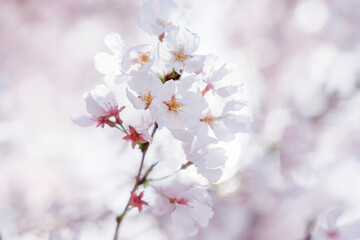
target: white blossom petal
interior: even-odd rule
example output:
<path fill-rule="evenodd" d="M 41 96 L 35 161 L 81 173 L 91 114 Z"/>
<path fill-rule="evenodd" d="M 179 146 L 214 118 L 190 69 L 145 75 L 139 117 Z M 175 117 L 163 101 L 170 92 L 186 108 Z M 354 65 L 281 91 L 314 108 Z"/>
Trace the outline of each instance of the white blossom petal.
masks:
<path fill-rule="evenodd" d="M 223 173 L 222 169 L 217 168 L 215 169 L 210 169 L 206 168 L 203 166 L 197 166 L 197 170 L 198 174 L 199 174 L 203 176 L 208 179 L 208 180 L 212 182 L 216 182 L 219 181 Z"/>
<path fill-rule="evenodd" d="M 105 75 L 109 75 L 113 74 L 113 75 L 119 72 L 120 72 L 120 65 L 119 61 L 117 57 L 104 52 L 102 52 L 96 54 L 94 60 L 95 58 L 95 68 L 101 73 Z"/>
<path fill-rule="evenodd" d="M 226 154 L 225 150 L 221 148 L 214 148 L 210 150 L 209 151 L 209 152 L 204 155 L 204 164 L 205 164 L 207 168 L 216 168 L 224 165 L 227 158 L 225 154 Z"/>
<path fill-rule="evenodd" d="M 188 207 L 181 205 L 177 205 L 176 209 L 174 211 L 171 215 L 171 217 L 175 223 L 179 224 L 183 230 L 185 234 L 189 236 L 193 236 L 197 234 L 198 230 L 194 225 L 194 220 L 192 220 L 192 216 L 188 208 Z"/>
<path fill-rule="evenodd" d="M 213 212 L 211 208 L 209 206 L 196 202 L 192 205 L 193 209 L 192 214 L 194 219 L 198 222 L 200 226 L 205 227 L 209 224 L 209 219 L 213 216 Z"/>
<path fill-rule="evenodd" d="M 96 120 L 94 120 L 94 118 L 88 115 L 73 115 L 71 118 L 72 121 L 76 124 L 82 127 L 90 127 L 96 125 Z"/>
<path fill-rule="evenodd" d="M 136 109 L 144 109 L 146 105 L 142 100 L 137 97 L 127 89 L 126 90 L 127 96 L 130 101 Z"/>
<path fill-rule="evenodd" d="M 205 56 L 201 55 L 193 55 L 192 57 L 186 60 L 186 66 L 183 70 L 189 73 L 195 73 L 201 71 L 204 65 L 204 62 Z"/>
<path fill-rule="evenodd" d="M 125 44 L 123 40 L 121 38 L 119 34 L 115 33 L 110 33 L 105 37 L 104 41 L 106 45 L 115 55 L 116 56 L 122 56 L 123 53 L 126 45 Z"/>
<path fill-rule="evenodd" d="M 217 121 L 212 128 L 213 131 L 217 139 L 221 141 L 228 142 L 234 140 L 235 136 L 233 132 L 229 130 L 229 129 L 225 124 L 223 121 Z"/>
<path fill-rule="evenodd" d="M 103 116 L 107 114 L 106 110 L 98 104 L 90 93 L 87 93 L 85 96 L 84 100 L 86 104 L 86 108 L 89 114 L 96 116 Z"/>
<path fill-rule="evenodd" d="M 223 86 L 225 87 L 221 87 L 217 88 L 215 92 L 220 96 L 225 98 L 230 96 L 234 94 L 239 91 L 237 90 L 240 89 L 236 86 Z"/>

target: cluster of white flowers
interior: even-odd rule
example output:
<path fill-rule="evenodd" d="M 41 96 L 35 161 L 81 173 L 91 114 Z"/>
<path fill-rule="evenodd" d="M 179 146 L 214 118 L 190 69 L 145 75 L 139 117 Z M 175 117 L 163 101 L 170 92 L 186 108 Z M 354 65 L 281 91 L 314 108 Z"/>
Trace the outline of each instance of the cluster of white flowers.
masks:
<path fill-rule="evenodd" d="M 214 55 L 202 55 L 197 53 L 200 42 L 199 36 L 186 28 L 176 24 L 178 18 L 184 14 L 172 0 L 159 0 L 159 11 L 155 11 L 153 0 L 148 0 L 139 9 L 139 24 L 141 28 L 155 38 L 152 43 L 133 46 L 128 46 L 117 33 L 112 33 L 105 37 L 105 43 L 112 53 L 100 52 L 95 57 L 95 65 L 97 70 L 104 75 L 104 83 L 99 85 L 84 95 L 84 99 L 89 115 L 84 115 L 73 117 L 74 122 L 82 126 L 107 126 L 120 129 L 125 135 L 124 139 L 132 142 L 133 149 L 138 144 L 140 149 L 145 153 L 152 140 L 157 129 L 167 128 L 174 138 L 182 142 L 183 150 L 187 158 L 182 170 L 191 165 L 195 165 L 198 173 L 212 182 L 218 181 L 222 175 L 222 169 L 227 158 L 224 149 L 214 145 L 220 141 L 227 142 L 234 140 L 236 133 L 247 130 L 247 117 L 239 113 L 245 105 L 244 102 L 234 99 L 233 95 L 238 92 L 240 86 L 227 86 L 222 80 L 230 71 L 229 65 Z M 168 197 L 169 201 L 173 206 L 172 219 L 181 226 L 188 235 L 195 235 L 197 231 L 196 225 L 207 226 L 210 219 L 213 215 L 211 198 L 208 192 L 203 188 L 195 187 L 181 193 L 175 198 Z M 131 194 L 132 198 L 129 205 L 142 209 L 146 202 L 140 199 L 144 194 L 136 195 L 137 187 L 145 182 L 147 175 L 155 165 L 150 168 L 144 175 L 140 176 L 142 165 L 141 165 L 136 186 Z M 132 108 L 142 111 L 142 118 L 148 120 L 141 125 L 137 125 L 124 121 L 122 117 L 127 114 L 127 109 Z M 133 106 L 125 106 L 117 96 L 126 96 Z M 152 129 L 153 135 L 147 132 Z M 163 192 L 162 197 L 167 197 Z M 126 85 L 125 89 L 120 87 Z M 145 149 L 144 144 L 148 144 Z"/>
<path fill-rule="evenodd" d="M 343 214 L 343 210 L 341 209 L 336 209 L 328 214 L 327 221 L 327 228 L 323 228 L 319 227 L 320 228 L 315 230 L 315 236 L 319 238 L 320 239 L 337 239 L 341 240 L 342 239 L 346 240 L 351 239 L 358 239 L 358 238 L 360 234 L 359 221 L 350 222 L 345 225 L 340 225 L 340 227 L 338 223 L 338 218 Z"/>

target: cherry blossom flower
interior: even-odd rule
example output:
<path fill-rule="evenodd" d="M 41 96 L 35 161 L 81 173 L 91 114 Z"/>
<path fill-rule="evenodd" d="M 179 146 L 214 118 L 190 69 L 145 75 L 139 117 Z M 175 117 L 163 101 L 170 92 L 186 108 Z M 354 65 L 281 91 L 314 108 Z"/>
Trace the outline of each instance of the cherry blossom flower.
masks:
<path fill-rule="evenodd" d="M 92 116 L 86 115 L 82 115 L 74 116 L 72 120 L 78 125 L 86 127 L 95 125 L 103 127 L 106 125 L 113 127 L 117 124 L 122 124 L 122 121 L 119 115 L 121 111 L 126 107 L 119 107 L 118 102 L 114 93 L 105 85 L 101 84 L 96 86 L 93 90 L 85 94 L 83 98 L 85 102 L 87 111 Z"/>
<path fill-rule="evenodd" d="M 174 69 L 170 66 L 168 66 L 164 60 L 159 57 L 158 57 L 154 63 L 151 68 L 151 71 L 159 77 L 162 82 L 163 83 L 164 83 L 169 80 L 179 80 L 181 76 L 180 74 L 176 74 L 176 75 L 175 79 L 173 76 L 174 72 Z M 161 46 L 160 48 L 159 46 L 159 52 L 160 50 Z"/>
<path fill-rule="evenodd" d="M 205 227 L 209 224 L 209 220 L 213 215 L 211 198 L 207 191 L 203 189 L 198 188 L 194 188 L 182 193 L 181 193 L 174 199 L 169 200 L 176 206 L 175 209 L 171 215 L 171 217 L 175 223 L 179 224 L 182 229 L 186 235 L 190 236 L 194 236 L 198 231 L 196 225 L 201 225 L 199 226 Z"/>
<path fill-rule="evenodd" d="M 105 52 L 100 52 L 95 55 L 95 66 L 97 70 L 101 73 L 105 75 L 104 80 L 105 82 L 110 83 L 118 76 L 120 76 L 122 71 L 121 66 L 122 57 L 125 51 L 126 47 L 125 43 L 121 38 L 119 34 L 115 33 L 111 33 L 105 37 L 104 41 L 106 45 L 112 52 L 112 54 Z"/>
<path fill-rule="evenodd" d="M 149 33 L 156 36 L 160 41 L 156 41 L 156 45 L 148 44 L 143 44 L 128 48 L 117 33 L 112 33 L 105 38 L 105 42 L 112 53 L 98 53 L 95 57 L 95 64 L 98 71 L 105 75 L 104 80 L 107 85 L 100 85 L 85 96 L 86 106 L 90 116 L 77 118 L 78 123 L 85 125 L 96 124 L 103 127 L 107 125 L 117 128 L 126 134 L 123 139 L 130 142 L 133 150 L 138 143 L 142 151 L 142 159 L 130 199 L 123 212 L 118 217 L 115 239 L 122 219 L 128 211 L 134 207 L 141 211 L 147 202 L 142 200 L 144 191 L 137 195 L 138 187 L 149 185 L 153 187 L 158 195 L 167 201 L 167 213 L 171 213 L 171 217 L 184 231 L 188 236 L 194 236 L 198 231 L 199 226 L 205 227 L 209 224 L 209 220 L 213 215 L 211 198 L 208 192 L 204 189 L 196 187 L 189 189 L 190 185 L 194 186 L 194 179 L 180 180 L 179 185 L 171 184 L 165 187 L 173 193 L 163 192 L 156 188 L 156 182 L 167 179 L 181 176 L 179 170 L 186 174 L 195 168 L 186 169 L 193 164 L 196 168 L 198 173 L 212 182 L 219 181 L 222 175 L 225 162 L 227 158 L 224 149 L 209 144 L 234 139 L 236 133 L 245 129 L 246 121 L 237 112 L 241 110 L 244 104 L 234 100 L 224 103 L 225 98 L 236 92 L 237 88 L 233 86 L 225 86 L 221 81 L 229 72 L 229 66 L 218 58 L 211 55 L 206 58 L 206 63 L 204 67 L 205 56 L 196 54 L 199 47 L 200 39 L 198 35 L 185 28 L 174 25 L 175 20 L 180 13 L 176 4 L 171 0 L 160 0 L 156 3 L 152 0 L 147 0 L 139 10 L 139 23 L 142 28 Z M 188 160 L 179 169 L 160 178 L 147 179 L 148 174 L 152 173 L 153 168 L 162 171 L 157 162 L 149 167 L 144 162 L 149 145 L 158 128 L 167 128 L 174 138 L 183 142 L 183 148 L 185 153 L 179 160 Z M 117 100 L 115 96 L 126 97 L 134 107 L 133 114 L 128 114 L 124 120 L 127 130 L 119 116 L 124 107 L 119 108 Z M 223 96 L 219 111 L 210 104 L 212 99 L 208 96 L 216 97 Z M 153 125 L 153 134 L 149 136 L 148 129 Z M 155 136 L 161 136 L 161 132 L 168 134 L 167 131 L 158 131 Z M 159 12 L 154 11 L 154 7 L 159 7 Z M 205 94 L 211 90 L 214 94 Z M 139 116 L 143 117 L 140 124 Z M 165 206 L 161 204 L 162 210 Z"/>
<path fill-rule="evenodd" d="M 142 192 L 138 195 L 136 195 L 136 193 L 132 191 L 131 194 L 131 198 L 129 204 L 129 206 L 137 207 L 140 213 L 142 210 L 144 205 L 148 206 L 148 203 L 142 200 L 142 199 L 144 192 Z"/>
<path fill-rule="evenodd" d="M 161 40 L 164 36 L 164 33 L 167 32 L 175 27 L 174 24 L 176 19 L 182 14 L 177 5 L 171 0 L 158 0 L 159 6 L 159 12 L 155 12 L 154 7 L 154 0 L 148 0 L 139 8 L 138 19 L 139 24 L 141 28 L 151 35 L 155 35 L 160 37 Z"/>
<path fill-rule="evenodd" d="M 153 63 L 155 59 L 154 52 L 154 47 L 148 44 L 144 44 L 136 46 L 135 46 L 128 49 L 124 56 L 122 60 L 121 67 L 122 65 L 122 70 L 127 73 L 138 72 L 141 68 L 145 73 L 149 70 Z"/>
<path fill-rule="evenodd" d="M 143 109 L 147 110 L 152 104 L 154 98 L 155 98 L 162 87 L 162 84 L 159 78 L 150 72 L 148 73 L 139 72 L 131 78 L 133 80 L 128 81 L 128 85 L 132 91 L 127 90 L 127 96 L 136 109 Z"/>
<path fill-rule="evenodd" d="M 205 88 L 201 91 L 204 96 L 210 90 L 215 93 L 223 97 L 228 97 L 238 91 L 238 86 L 227 86 L 229 85 L 222 86 L 221 81 L 230 71 L 230 66 L 218 57 L 214 55 L 208 55 L 205 60 L 203 69 L 200 77 L 205 84 Z"/>
<path fill-rule="evenodd" d="M 140 131 L 138 132 L 134 127 L 130 126 L 129 127 L 129 132 L 131 132 L 124 137 L 123 138 L 124 140 L 131 141 L 131 144 L 132 148 L 136 148 L 135 147 L 138 142 L 141 143 L 145 143 L 150 141 L 150 137 L 147 133 L 146 131 Z"/>
<path fill-rule="evenodd" d="M 324 240 L 355 240 L 360 238 L 360 223 L 359 221 L 353 222 L 339 226 L 337 222 L 338 222 L 339 217 L 343 214 L 343 210 L 341 209 L 336 209 L 328 214 L 327 218 L 327 222 L 325 226 L 319 226 L 314 232 L 313 238 L 315 239 Z"/>
<path fill-rule="evenodd" d="M 214 113 L 209 109 L 205 110 L 205 114 L 200 118 L 200 121 L 196 130 L 196 134 L 199 140 L 204 142 L 209 141 L 213 141 L 209 131 L 211 131 L 218 140 L 227 142 L 231 141 L 235 138 L 235 134 L 239 132 L 245 132 L 249 130 L 247 129 L 249 120 L 247 116 L 238 114 L 233 114 L 232 112 L 241 110 L 245 105 L 245 104 L 239 101 L 232 100 L 226 103 L 222 110 L 221 114 Z"/>
<path fill-rule="evenodd" d="M 190 73 L 194 73 L 200 71 L 203 67 L 205 56 L 199 55 L 194 54 L 199 46 L 200 40 L 198 36 L 187 29 L 182 27 L 178 27 L 170 31 L 165 37 L 163 41 L 161 54 L 161 58 L 166 62 L 166 64 L 173 68 L 177 73 L 181 73 L 183 71 Z"/>
<path fill-rule="evenodd" d="M 187 128 L 194 128 L 197 124 L 201 113 L 206 107 L 206 103 L 202 97 L 200 91 L 194 92 L 187 90 L 189 86 L 188 83 L 189 80 L 183 82 L 181 81 L 176 83 L 172 80 L 166 82 L 163 86 L 158 95 L 154 100 L 156 106 L 154 110 L 155 111 L 156 121 L 160 127 L 165 126 L 171 130 L 183 130 Z"/>
<path fill-rule="evenodd" d="M 219 147 L 211 148 L 199 143 L 197 140 L 194 140 L 195 144 L 193 143 L 183 143 L 183 147 L 187 156 L 187 160 L 195 165 L 197 169 L 198 174 L 200 174 L 212 182 L 217 182 L 221 177 L 223 172 L 222 169 L 227 159 L 225 152 L 225 150 Z"/>

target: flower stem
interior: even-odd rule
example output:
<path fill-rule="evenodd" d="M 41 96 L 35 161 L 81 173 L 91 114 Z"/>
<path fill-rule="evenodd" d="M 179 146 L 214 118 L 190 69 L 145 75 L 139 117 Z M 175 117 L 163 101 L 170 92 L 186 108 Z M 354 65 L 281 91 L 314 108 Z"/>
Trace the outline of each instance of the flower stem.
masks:
<path fill-rule="evenodd" d="M 145 175 L 141 178 L 141 172 L 143 167 L 146 154 L 149 146 L 149 141 L 141 146 L 142 156 L 142 157 L 138 173 L 136 177 L 136 181 L 133 187 L 132 192 L 135 192 L 139 186 L 143 184 L 145 182 L 148 175 L 151 171 L 146 171 Z M 120 226 L 122 221 L 125 216 L 131 209 L 129 204 L 130 204 L 131 197 L 130 197 L 124 210 L 120 215 L 116 217 L 116 222 L 117 222 L 115 231 L 114 240 L 118 240 Z M 155 122 L 154 128 L 152 134 L 151 133 L 151 138 L 153 138 L 156 131 L 158 127 L 157 123 Z M 123 127 L 121 124 L 120 127 L 121 125 L 123 129 Z"/>
<path fill-rule="evenodd" d="M 184 169 L 185 169 L 193 164 L 193 162 L 189 161 L 188 162 L 182 165 L 179 169 L 175 171 L 170 174 L 163 177 L 153 179 L 149 179 L 150 182 L 150 180 L 153 181 L 157 181 L 166 179 L 174 175 L 180 171 Z"/>
<path fill-rule="evenodd" d="M 119 130 L 125 134 L 127 134 L 123 129 L 115 125 L 114 127 Z"/>
<path fill-rule="evenodd" d="M 174 175 L 183 169 L 184 168 L 179 168 L 179 169 L 173 172 L 172 173 L 167 175 L 163 177 L 152 179 L 154 178 L 149 179 L 150 182 L 150 180 L 153 181 L 157 181 L 166 179 Z"/>
<path fill-rule="evenodd" d="M 127 130 L 126 130 L 122 124 L 119 124 L 124 133 L 128 135 L 129 134 Z"/>
<path fill-rule="evenodd" d="M 157 188 L 155 186 L 151 185 L 150 186 L 154 189 L 155 189 L 157 193 L 158 193 L 162 196 L 170 201 L 172 198 L 170 198 L 170 197 L 166 195 Z"/>

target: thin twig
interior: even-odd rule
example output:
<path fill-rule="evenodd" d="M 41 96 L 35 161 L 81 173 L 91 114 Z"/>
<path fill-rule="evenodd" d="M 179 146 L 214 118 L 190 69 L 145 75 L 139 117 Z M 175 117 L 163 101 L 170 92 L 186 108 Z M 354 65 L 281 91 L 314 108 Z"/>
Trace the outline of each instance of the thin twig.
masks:
<path fill-rule="evenodd" d="M 124 133 L 126 133 L 128 135 L 129 134 L 127 130 L 126 130 L 122 124 L 119 124 L 121 127 Z"/>
<path fill-rule="evenodd" d="M 172 173 L 163 177 L 152 179 L 150 179 L 148 180 L 155 181 L 163 180 L 170 177 L 174 175 L 180 171 L 184 169 L 185 169 L 193 164 L 193 162 L 189 161 L 188 162 L 182 165 L 179 169 Z"/>
<path fill-rule="evenodd" d="M 172 198 L 170 198 L 170 197 L 166 195 L 157 188 L 155 186 L 151 185 L 148 185 L 151 187 L 155 189 L 157 193 L 158 193 L 162 196 L 170 201 Z"/>
<path fill-rule="evenodd" d="M 125 134 L 127 134 L 127 132 L 126 132 L 121 128 L 115 125 L 115 128 L 119 130 Z"/>
<path fill-rule="evenodd" d="M 135 192 L 139 186 L 143 184 L 146 180 L 147 176 L 150 172 L 149 171 L 145 173 L 145 174 L 141 179 L 141 173 L 143 166 L 146 154 L 149 146 L 149 142 L 145 143 L 146 144 L 141 145 L 142 157 L 138 173 L 136 177 L 136 181 L 132 190 L 132 192 Z M 114 240 L 118 240 L 119 232 L 120 225 L 127 212 L 131 210 L 129 203 L 130 204 L 131 197 L 130 197 L 124 210 L 122 214 L 117 217 L 116 220 L 117 223 L 115 231 Z M 152 134 L 151 133 L 151 138 L 153 138 L 158 127 L 157 123 L 155 122 L 154 128 Z M 120 127 L 121 125 L 123 129 L 123 127 L 121 124 Z"/>
<path fill-rule="evenodd" d="M 184 168 L 179 168 L 179 169 L 175 171 L 170 174 L 163 177 L 157 178 L 153 179 L 155 178 L 151 178 L 151 181 L 157 181 L 166 179 L 174 175 L 183 169 Z"/>

